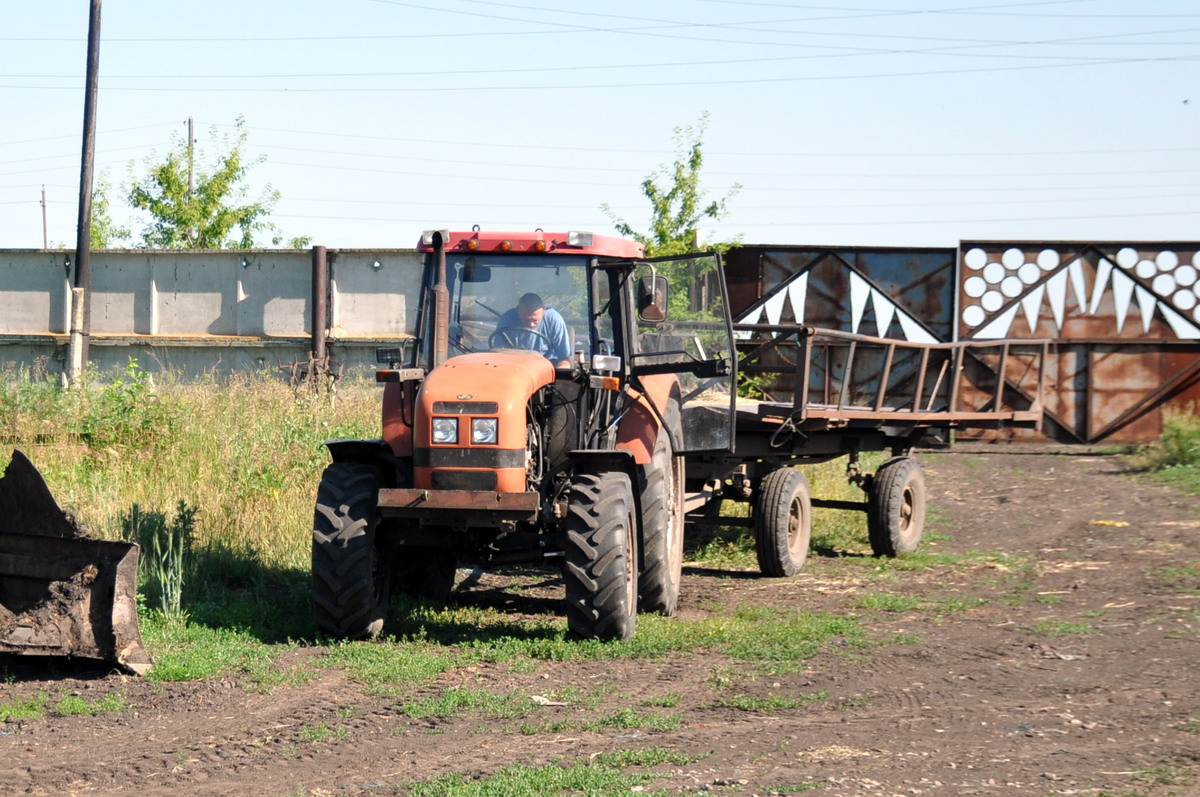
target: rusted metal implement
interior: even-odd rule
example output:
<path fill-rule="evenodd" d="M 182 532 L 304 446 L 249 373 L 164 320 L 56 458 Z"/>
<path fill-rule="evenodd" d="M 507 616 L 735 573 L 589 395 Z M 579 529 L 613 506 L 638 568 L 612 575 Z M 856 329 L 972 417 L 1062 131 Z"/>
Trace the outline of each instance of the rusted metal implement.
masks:
<path fill-rule="evenodd" d="M 146 674 L 152 663 L 141 642 L 136 608 L 137 544 L 91 539 L 55 502 L 42 476 L 23 453 L 15 450 L 0 482 L 0 652 L 33 655 L 75 656 L 116 662 L 134 674 Z"/>

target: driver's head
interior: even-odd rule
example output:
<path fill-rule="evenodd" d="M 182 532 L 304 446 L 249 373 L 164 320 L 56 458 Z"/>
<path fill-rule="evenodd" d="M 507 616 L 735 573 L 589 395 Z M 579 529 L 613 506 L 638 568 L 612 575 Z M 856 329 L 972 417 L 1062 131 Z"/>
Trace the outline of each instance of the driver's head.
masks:
<path fill-rule="evenodd" d="M 541 297 L 535 293 L 525 293 L 519 300 L 516 309 L 523 325 L 534 329 L 540 324 L 545 312 L 545 306 Z"/>

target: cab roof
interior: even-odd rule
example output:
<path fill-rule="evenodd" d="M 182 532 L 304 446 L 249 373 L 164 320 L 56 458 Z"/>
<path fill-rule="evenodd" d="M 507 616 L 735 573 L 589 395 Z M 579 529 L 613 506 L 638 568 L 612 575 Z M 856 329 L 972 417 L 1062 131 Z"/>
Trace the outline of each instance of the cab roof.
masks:
<path fill-rule="evenodd" d="M 541 253 L 576 254 L 581 253 L 607 257 L 635 259 L 644 257 L 644 247 L 640 242 L 614 236 L 597 235 L 589 232 L 499 231 L 484 231 L 476 229 L 469 231 L 426 231 L 416 247 L 422 252 L 433 252 L 433 232 L 441 232 L 446 252 L 465 252 L 474 251 L 482 253 L 511 252 L 536 254 Z"/>

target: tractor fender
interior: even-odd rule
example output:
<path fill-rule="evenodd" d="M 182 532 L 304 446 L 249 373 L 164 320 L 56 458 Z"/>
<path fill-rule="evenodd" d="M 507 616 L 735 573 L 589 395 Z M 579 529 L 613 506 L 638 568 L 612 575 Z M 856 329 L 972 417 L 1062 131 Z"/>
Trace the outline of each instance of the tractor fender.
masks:
<path fill-rule="evenodd" d="M 630 453 L 638 465 L 649 465 L 651 457 L 666 408 L 672 400 L 678 401 L 679 394 L 678 377 L 674 374 L 656 374 L 639 377 L 643 391 L 635 391 L 630 387 L 630 393 L 637 402 L 623 417 L 618 427 L 616 447 Z M 675 451 L 682 447 L 678 429 L 668 429 Z"/>
<path fill-rule="evenodd" d="M 629 477 L 632 486 L 635 506 L 635 517 L 640 519 L 642 515 L 640 492 L 637 488 L 639 475 L 638 466 L 631 452 L 621 449 L 606 450 L 602 449 L 580 449 L 569 452 L 568 459 L 570 466 L 576 471 L 585 471 L 595 473 L 606 471 L 616 471 L 624 473 Z"/>

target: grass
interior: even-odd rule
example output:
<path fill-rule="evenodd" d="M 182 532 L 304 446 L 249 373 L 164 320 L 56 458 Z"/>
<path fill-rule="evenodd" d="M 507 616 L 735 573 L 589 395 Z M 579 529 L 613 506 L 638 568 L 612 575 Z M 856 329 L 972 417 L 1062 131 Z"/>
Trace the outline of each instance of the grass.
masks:
<path fill-rule="evenodd" d="M 870 644 L 868 634 L 855 619 L 787 608 L 745 605 L 724 614 L 691 620 L 645 615 L 639 618 L 638 634 L 628 642 L 603 642 L 570 638 L 563 618 L 517 623 L 511 616 L 492 610 L 458 607 L 439 608 L 410 602 L 390 626 L 396 630 L 389 638 L 371 643 L 339 643 L 329 647 L 323 664 L 342 668 L 372 692 L 397 695 L 431 682 L 447 671 L 485 662 L 555 661 L 560 662 L 660 659 L 668 655 L 710 651 L 724 654 L 766 673 L 795 672 L 828 644 L 835 641 L 862 648 Z"/>
<path fill-rule="evenodd" d="M 7 722 L 11 720 L 34 719 L 50 716 L 64 717 L 82 715 L 92 716 L 123 711 L 128 708 L 123 695 L 115 693 L 104 694 L 90 701 L 77 695 L 62 693 L 56 700 L 47 692 L 41 691 L 31 697 L 0 703 L 0 722 Z"/>
<path fill-rule="evenodd" d="M 628 795 L 632 790 L 652 797 L 675 792 L 645 788 L 657 776 L 651 772 L 630 771 L 668 764 L 680 766 L 696 761 L 695 757 L 680 755 L 661 747 L 652 747 L 638 751 L 620 751 L 602 754 L 587 762 L 560 762 L 542 766 L 512 765 L 486 775 L 475 773 L 454 773 L 425 781 L 401 784 L 405 793 L 412 797 L 534 797 L 545 794 L 580 794 L 598 797 L 605 795 Z"/>
<path fill-rule="evenodd" d="M 484 690 L 461 688 L 452 688 L 440 695 L 415 701 L 405 701 L 401 707 L 403 714 L 415 719 L 448 718 L 467 712 L 489 719 L 510 719 L 523 718 L 538 708 L 529 695 L 513 691 L 500 695 Z"/>
<path fill-rule="evenodd" d="M 664 714 L 640 712 L 631 708 L 624 708 L 597 718 L 588 718 L 556 720 L 539 723 L 525 723 L 520 726 L 520 732 L 524 735 L 560 734 L 567 732 L 585 732 L 608 733 L 615 731 L 646 730 L 663 732 L 678 730 L 681 725 L 681 713 L 668 713 Z"/>
<path fill-rule="evenodd" d="M 1200 415 L 1193 404 L 1185 409 L 1167 409 L 1163 416 L 1163 430 L 1157 442 L 1139 450 L 1133 459 L 1153 473 L 1157 480 L 1193 494 L 1200 494 Z"/>
<path fill-rule="evenodd" d="M 1033 631 L 1040 636 L 1059 637 L 1091 634 L 1096 630 L 1090 623 L 1071 621 L 1059 619 L 1046 619 L 1036 622 Z"/>
<path fill-rule="evenodd" d="M 731 708 L 753 713 L 766 714 L 772 714 L 780 711 L 806 707 L 828 699 L 828 693 L 823 692 L 790 697 L 775 695 L 765 697 L 746 695 L 736 695 L 723 697 L 711 705 L 715 708 Z"/>

